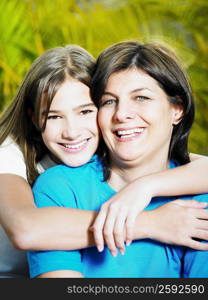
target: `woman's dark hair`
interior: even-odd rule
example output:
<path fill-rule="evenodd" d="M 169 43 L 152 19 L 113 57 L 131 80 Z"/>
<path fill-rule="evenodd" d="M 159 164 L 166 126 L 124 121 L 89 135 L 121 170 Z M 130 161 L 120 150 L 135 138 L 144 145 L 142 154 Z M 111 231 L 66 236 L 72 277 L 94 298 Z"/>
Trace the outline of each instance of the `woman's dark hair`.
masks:
<path fill-rule="evenodd" d="M 25 76 L 12 102 L 0 118 L 0 145 L 9 136 L 13 138 L 21 150 L 25 159 L 28 182 L 32 184 L 34 180 L 38 175 L 37 164 L 48 151 L 42 139 L 41 133 L 45 129 L 48 112 L 52 101 L 56 93 L 62 84 L 67 78 L 71 79 L 75 79 L 89 86 L 95 62 L 94 58 L 84 49 L 76 45 L 67 45 L 69 46 L 53 48 L 47 51 L 35 60 L 30 69 Z M 44 121 L 42 124 L 40 121 L 40 112 L 43 105 L 45 110 Z"/>
<path fill-rule="evenodd" d="M 145 72 L 150 76 L 155 79 L 166 94 L 171 104 L 180 105 L 183 109 L 183 115 L 179 123 L 174 126 L 169 149 L 169 159 L 173 160 L 180 164 L 184 164 L 190 161 L 188 150 L 188 137 L 194 118 L 194 114 L 195 110 L 192 92 L 187 75 L 173 52 L 168 48 L 156 43 L 148 43 L 144 44 L 137 41 L 125 41 L 113 45 L 104 50 L 99 56 L 96 63 L 94 73 L 91 84 L 91 96 L 96 105 L 99 107 L 100 100 L 105 90 L 109 78 L 113 73 L 132 68 L 136 68 Z M 107 149 L 104 144 L 100 146 L 103 148 L 101 156 L 104 162 L 105 168 L 105 178 L 109 178 L 110 173 L 109 169 L 110 163 Z"/>

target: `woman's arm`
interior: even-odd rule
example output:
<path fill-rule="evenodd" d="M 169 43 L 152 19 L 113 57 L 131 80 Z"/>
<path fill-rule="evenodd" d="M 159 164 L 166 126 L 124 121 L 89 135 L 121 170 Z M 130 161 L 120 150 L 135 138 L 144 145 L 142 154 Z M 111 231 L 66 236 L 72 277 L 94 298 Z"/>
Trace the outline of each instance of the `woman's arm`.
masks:
<path fill-rule="evenodd" d="M 116 251 L 116 246 L 121 246 L 120 250 L 124 251 L 124 228 L 126 233 L 126 240 L 127 244 L 131 243 L 133 236 L 133 231 L 137 215 L 148 205 L 153 197 L 160 196 L 169 196 L 193 194 L 204 193 L 208 192 L 208 157 L 194 154 L 191 154 L 191 162 L 185 165 L 175 168 L 166 170 L 162 172 L 153 174 L 139 178 L 125 187 L 102 206 L 100 211 L 93 226 L 94 236 L 97 248 L 101 251 L 103 249 L 104 241 L 113 252 Z"/>

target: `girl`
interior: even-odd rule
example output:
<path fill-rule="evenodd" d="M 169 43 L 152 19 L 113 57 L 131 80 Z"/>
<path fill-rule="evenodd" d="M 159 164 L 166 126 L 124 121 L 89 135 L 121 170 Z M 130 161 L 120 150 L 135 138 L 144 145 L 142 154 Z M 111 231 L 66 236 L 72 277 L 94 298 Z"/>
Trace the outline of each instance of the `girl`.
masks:
<path fill-rule="evenodd" d="M 35 209 L 31 188 L 31 184 L 40 172 L 62 161 L 72 167 L 87 163 L 97 146 L 98 138 L 97 128 L 95 123 L 96 109 L 89 97 L 89 87 L 95 60 L 82 48 L 75 46 L 68 46 L 53 49 L 48 51 L 36 60 L 25 77 L 14 100 L 2 116 L 0 122 L 0 220 L 4 230 L 1 231 L 1 263 L 1 277 L 27 276 L 27 267 L 25 253 L 15 250 L 8 239 L 7 235 L 15 247 L 23 250 L 34 249 L 38 250 L 53 249 L 72 249 L 83 248 L 93 245 L 94 241 L 93 235 L 89 228 L 93 223 L 97 214 L 95 211 L 75 210 L 68 208 L 45 207 L 41 209 Z M 153 175 L 140 178 L 131 185 L 127 186 L 119 193 L 112 197 L 110 201 L 115 201 L 118 207 L 128 199 L 132 199 L 131 208 L 135 202 L 142 203 L 135 209 L 140 212 L 153 196 L 166 194 L 167 186 L 169 186 L 169 193 L 183 194 L 188 191 L 192 193 L 207 191 L 206 176 L 201 175 L 207 171 L 207 158 L 198 158 L 192 162 L 173 171 L 166 171 Z M 192 239 L 193 236 L 198 237 L 196 230 L 198 222 L 198 209 L 194 208 L 196 204 L 190 204 L 193 208 L 192 220 L 188 218 L 190 211 L 178 206 L 180 212 L 174 212 L 178 219 L 184 220 L 184 212 L 189 221 L 179 239 L 180 243 L 201 249 L 204 245 Z M 76 118 L 86 119 L 93 118 L 92 127 L 82 138 L 74 139 L 73 134 L 73 126 L 77 127 L 80 121 Z M 160 238 L 173 242 L 178 242 L 178 236 L 171 231 L 158 229 L 156 238 Z M 106 241 L 113 253 L 115 245 L 123 244 L 123 237 L 117 236 L 108 240 L 106 230 L 105 235 Z M 99 220 L 94 227 L 99 250 L 102 250 L 103 234 L 98 234 L 102 225 Z M 88 102 L 80 104 L 68 117 L 64 112 L 71 103 L 79 103 L 79 98 Z M 172 215 L 176 206 L 163 208 Z M 52 110 L 52 105 L 60 100 L 61 107 Z M 55 122 L 64 122 L 61 132 Z M 116 215 L 110 214 L 110 223 Z M 61 133 L 61 141 L 57 139 Z M 89 149 L 87 156 L 83 154 Z M 193 187 L 192 180 L 197 184 Z M 62 102 L 67 99 L 69 103 Z M 174 226 L 175 232 L 178 226 Z"/>

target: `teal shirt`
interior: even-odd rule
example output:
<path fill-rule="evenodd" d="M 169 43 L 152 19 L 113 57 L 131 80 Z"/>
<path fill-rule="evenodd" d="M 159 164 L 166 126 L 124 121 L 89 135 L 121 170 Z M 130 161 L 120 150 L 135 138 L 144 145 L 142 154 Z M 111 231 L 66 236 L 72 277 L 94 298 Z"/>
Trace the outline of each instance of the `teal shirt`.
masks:
<path fill-rule="evenodd" d="M 117 257 L 113 257 L 107 247 L 100 254 L 94 246 L 83 250 L 67 251 L 32 251 L 28 252 L 28 259 L 30 272 L 30 276 L 34 277 L 46 272 L 61 270 L 73 270 L 81 272 L 87 277 L 100 278 L 100 277 L 131 278 L 135 277 L 138 278 L 151 277 L 155 278 L 192 277 L 208 277 L 208 251 L 195 251 L 181 246 L 172 246 L 148 239 L 135 241 L 127 248 L 124 256 L 118 253 Z M 97 156 L 94 156 L 89 163 L 81 167 L 73 168 L 63 165 L 56 166 L 49 169 L 39 176 L 33 188 L 34 197 L 37 207 L 56 206 L 75 208 L 90 210 L 99 210 L 100 206 L 112 196 L 116 193 L 103 179 L 103 171 L 102 166 Z M 175 199 L 174 197 L 159 197 L 153 198 L 147 209 L 153 209 L 159 206 Z M 193 198 L 202 201 L 208 201 L 208 195 L 198 195 Z M 193 197 L 187 196 L 188 200 Z M 170 167 L 175 167 L 172 163 Z"/>

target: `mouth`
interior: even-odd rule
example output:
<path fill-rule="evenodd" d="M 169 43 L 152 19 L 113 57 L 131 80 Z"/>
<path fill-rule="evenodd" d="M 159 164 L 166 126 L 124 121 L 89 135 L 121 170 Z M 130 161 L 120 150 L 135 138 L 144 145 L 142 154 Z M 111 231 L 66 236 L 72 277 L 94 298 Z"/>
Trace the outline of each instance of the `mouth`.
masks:
<path fill-rule="evenodd" d="M 137 128 L 127 129 L 120 129 L 116 130 L 113 132 L 116 137 L 119 141 L 128 141 L 138 137 L 139 136 L 144 132 L 145 128 L 143 127 L 135 127 Z"/>
<path fill-rule="evenodd" d="M 75 153 L 81 151 L 85 148 L 87 144 L 90 139 L 91 138 L 89 138 L 82 140 L 82 141 L 70 143 L 60 143 L 58 144 L 62 147 L 61 148 L 68 152 L 73 153 Z"/>

